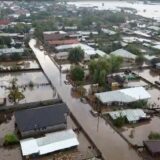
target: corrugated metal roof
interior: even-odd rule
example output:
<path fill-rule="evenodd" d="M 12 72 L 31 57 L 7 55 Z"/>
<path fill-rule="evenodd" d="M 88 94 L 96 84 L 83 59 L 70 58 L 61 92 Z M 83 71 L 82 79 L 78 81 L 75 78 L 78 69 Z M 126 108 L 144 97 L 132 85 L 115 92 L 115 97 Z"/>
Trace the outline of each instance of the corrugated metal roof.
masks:
<path fill-rule="evenodd" d="M 132 122 L 140 120 L 141 118 L 145 118 L 146 117 L 146 113 L 143 113 L 145 112 L 141 109 L 125 109 L 127 110 L 118 111 L 110 112 L 108 113 L 114 121 L 114 119 L 116 119 L 121 116 L 125 116 L 127 118 L 128 122 Z"/>
<path fill-rule="evenodd" d="M 149 93 L 142 87 L 133 87 L 135 88 L 130 88 L 118 90 L 105 92 L 99 93 L 97 93 L 95 94 L 98 99 L 103 103 L 121 102 L 125 103 L 136 102 L 134 101 L 149 99 L 151 97 Z"/>
<path fill-rule="evenodd" d="M 74 130 L 71 129 L 63 131 L 47 134 L 43 137 L 35 139 L 36 138 L 31 138 L 23 140 L 20 141 L 20 143 L 22 151 L 23 156 L 31 155 L 36 153 L 40 155 L 42 155 L 53 152 L 64 149 L 79 145 L 79 143 L 77 139 L 76 134 L 72 131 Z"/>
<path fill-rule="evenodd" d="M 135 57 L 137 56 L 131 53 L 126 50 L 122 49 L 117 49 L 119 50 L 114 51 L 109 54 L 122 57 L 124 58 L 133 59 L 137 58 Z"/>

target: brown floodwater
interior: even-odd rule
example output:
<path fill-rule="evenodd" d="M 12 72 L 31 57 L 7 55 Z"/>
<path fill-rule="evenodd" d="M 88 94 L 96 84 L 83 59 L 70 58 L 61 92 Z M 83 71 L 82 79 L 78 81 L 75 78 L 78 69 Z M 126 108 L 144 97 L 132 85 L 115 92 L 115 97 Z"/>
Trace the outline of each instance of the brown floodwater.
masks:
<path fill-rule="evenodd" d="M 5 70 L 6 69 L 11 69 L 14 67 L 12 66 L 17 66 L 21 68 L 22 69 L 39 69 L 40 68 L 37 62 L 35 61 L 37 60 L 24 60 L 26 61 L 12 62 L 1 62 L 0 67 L 0 68 Z"/>
<path fill-rule="evenodd" d="M 100 118 L 98 124 L 98 119 L 92 116 L 90 112 L 91 108 L 92 107 L 88 104 L 81 103 L 79 99 L 72 98 L 71 91 L 72 86 L 64 84 L 64 82 L 66 79 L 66 75 L 64 74 L 61 75 L 59 71 L 49 56 L 44 54 L 44 51 L 40 51 L 39 49 L 35 47 L 35 40 L 32 39 L 29 44 L 32 49 L 33 50 L 43 69 L 57 90 L 62 99 L 68 106 L 78 121 L 83 127 L 84 129 L 97 146 L 102 153 L 103 157 L 107 160 L 107 159 L 114 160 L 137 160 L 141 159 L 137 153 L 129 146 L 127 142 L 123 140 L 124 139 L 109 126 L 111 125 L 107 125 L 104 119 Z"/>
<path fill-rule="evenodd" d="M 135 125 L 135 127 L 133 128 L 127 128 L 126 126 L 125 131 L 122 132 L 125 137 L 133 144 L 136 144 L 142 146 L 144 140 L 148 140 L 148 135 L 149 135 L 151 131 L 160 133 L 160 118 L 158 117 L 153 117 L 150 122 L 147 122 Z M 133 133 L 133 138 L 130 137 L 131 133 L 132 131 Z"/>
<path fill-rule="evenodd" d="M 135 73 L 139 74 L 139 75 L 152 83 L 154 83 L 156 81 L 160 81 L 160 72 L 158 75 L 158 73 L 153 71 L 149 69 L 145 69 L 143 70 L 139 72 L 140 71 L 135 71 Z"/>

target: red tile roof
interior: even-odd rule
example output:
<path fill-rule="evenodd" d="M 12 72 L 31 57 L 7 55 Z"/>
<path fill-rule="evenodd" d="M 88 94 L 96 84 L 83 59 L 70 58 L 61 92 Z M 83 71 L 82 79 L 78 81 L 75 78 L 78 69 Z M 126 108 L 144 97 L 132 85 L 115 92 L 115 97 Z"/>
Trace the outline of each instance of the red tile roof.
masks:
<path fill-rule="evenodd" d="M 51 45 L 62 45 L 75 44 L 79 43 L 80 42 L 76 39 L 68 39 L 64 40 L 57 40 L 49 41 L 47 42 Z"/>
<path fill-rule="evenodd" d="M 0 25 L 7 25 L 11 22 L 9 20 L 1 19 L 0 20 Z"/>

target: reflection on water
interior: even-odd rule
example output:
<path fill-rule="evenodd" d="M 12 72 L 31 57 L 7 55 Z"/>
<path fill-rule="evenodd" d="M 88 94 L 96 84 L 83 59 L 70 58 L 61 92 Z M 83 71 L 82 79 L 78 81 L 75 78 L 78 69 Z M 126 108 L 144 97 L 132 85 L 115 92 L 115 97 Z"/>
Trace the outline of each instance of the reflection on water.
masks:
<path fill-rule="evenodd" d="M 16 72 L 14 73 L 10 73 L 0 74 L 0 82 L 1 82 L 0 86 L 4 86 L 7 87 L 10 85 L 10 81 L 14 78 L 16 77 L 18 80 L 17 82 L 18 86 L 24 86 L 23 94 L 24 94 L 25 98 L 18 103 L 27 103 L 31 102 L 42 101 L 46 100 L 53 99 L 57 98 L 56 91 L 51 88 L 48 81 L 44 75 L 43 72 Z M 0 87 L 0 89 L 1 93 L 4 89 L 5 91 L 5 97 L 8 97 L 9 92 L 10 91 L 4 88 L 5 87 Z M 34 85 L 33 85 L 32 89 L 31 87 L 24 87 L 27 85 L 31 82 L 32 81 Z M 7 100 L 6 105 L 10 105 L 11 103 Z"/>
<path fill-rule="evenodd" d="M 136 1 L 136 2 L 115 1 L 79 1 L 77 2 L 70 2 L 67 4 L 74 4 L 78 7 L 96 7 L 94 6 L 98 7 L 99 10 L 119 10 L 119 7 L 132 8 L 137 10 L 137 14 L 145 17 L 152 18 L 160 20 L 160 12 L 159 7 L 160 9 L 160 5 L 159 3 L 152 5 L 154 4 L 145 4 L 141 2 Z"/>

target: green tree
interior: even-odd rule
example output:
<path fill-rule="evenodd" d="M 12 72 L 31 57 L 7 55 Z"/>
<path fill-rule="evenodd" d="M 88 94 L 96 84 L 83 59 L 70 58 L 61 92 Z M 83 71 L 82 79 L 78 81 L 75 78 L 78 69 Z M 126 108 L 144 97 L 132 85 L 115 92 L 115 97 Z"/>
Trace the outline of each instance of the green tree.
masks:
<path fill-rule="evenodd" d="M 84 77 L 84 71 L 82 67 L 75 65 L 77 66 L 72 66 L 71 69 L 70 73 L 71 75 L 72 80 L 77 81 L 83 81 Z"/>
<path fill-rule="evenodd" d="M 111 73 L 118 71 L 120 69 L 121 65 L 123 62 L 123 58 L 118 56 L 111 56 L 109 59 L 111 67 Z"/>
<path fill-rule="evenodd" d="M 135 62 L 138 66 L 142 66 L 144 62 L 144 56 L 141 54 L 137 56 Z"/>
<path fill-rule="evenodd" d="M 19 141 L 16 135 L 14 134 L 7 134 L 6 136 L 5 134 L 4 141 L 4 145 L 13 145 L 18 143 Z"/>
<path fill-rule="evenodd" d="M 16 103 L 25 98 L 25 97 L 22 92 L 22 90 L 21 92 L 17 84 L 17 79 L 15 78 L 13 78 L 10 83 L 11 85 L 11 87 L 9 87 L 9 93 L 8 97 L 11 103 Z"/>
<path fill-rule="evenodd" d="M 78 64 L 78 62 L 81 62 L 84 58 L 84 52 L 80 47 L 76 47 L 72 49 L 71 49 L 69 53 L 68 60 L 72 63 Z"/>
<path fill-rule="evenodd" d="M 150 132 L 149 136 L 147 137 L 151 140 L 160 140 L 160 133 L 154 132 Z"/>
<path fill-rule="evenodd" d="M 100 70 L 99 79 L 99 85 L 101 86 L 105 86 L 106 78 L 106 70 L 102 70 L 101 72 Z"/>
<path fill-rule="evenodd" d="M 138 49 L 136 45 L 133 44 L 129 44 L 126 48 L 128 51 L 136 55 L 137 55 L 137 56 L 142 54 L 140 50 Z"/>
<path fill-rule="evenodd" d="M 123 117 L 121 113 L 119 117 L 117 117 L 114 121 L 113 119 L 113 123 L 116 127 L 120 128 L 124 125 L 126 121 L 126 117 L 124 115 Z"/>
<path fill-rule="evenodd" d="M 105 57 L 101 57 L 97 60 L 91 60 L 88 65 L 89 69 L 90 75 L 94 81 L 94 83 L 98 83 L 99 85 L 104 86 L 105 84 L 105 78 L 107 75 L 108 74 L 115 72 L 119 70 L 123 61 L 124 60 L 120 57 L 116 56 L 112 56 L 108 58 L 109 57 L 103 56 Z"/>

